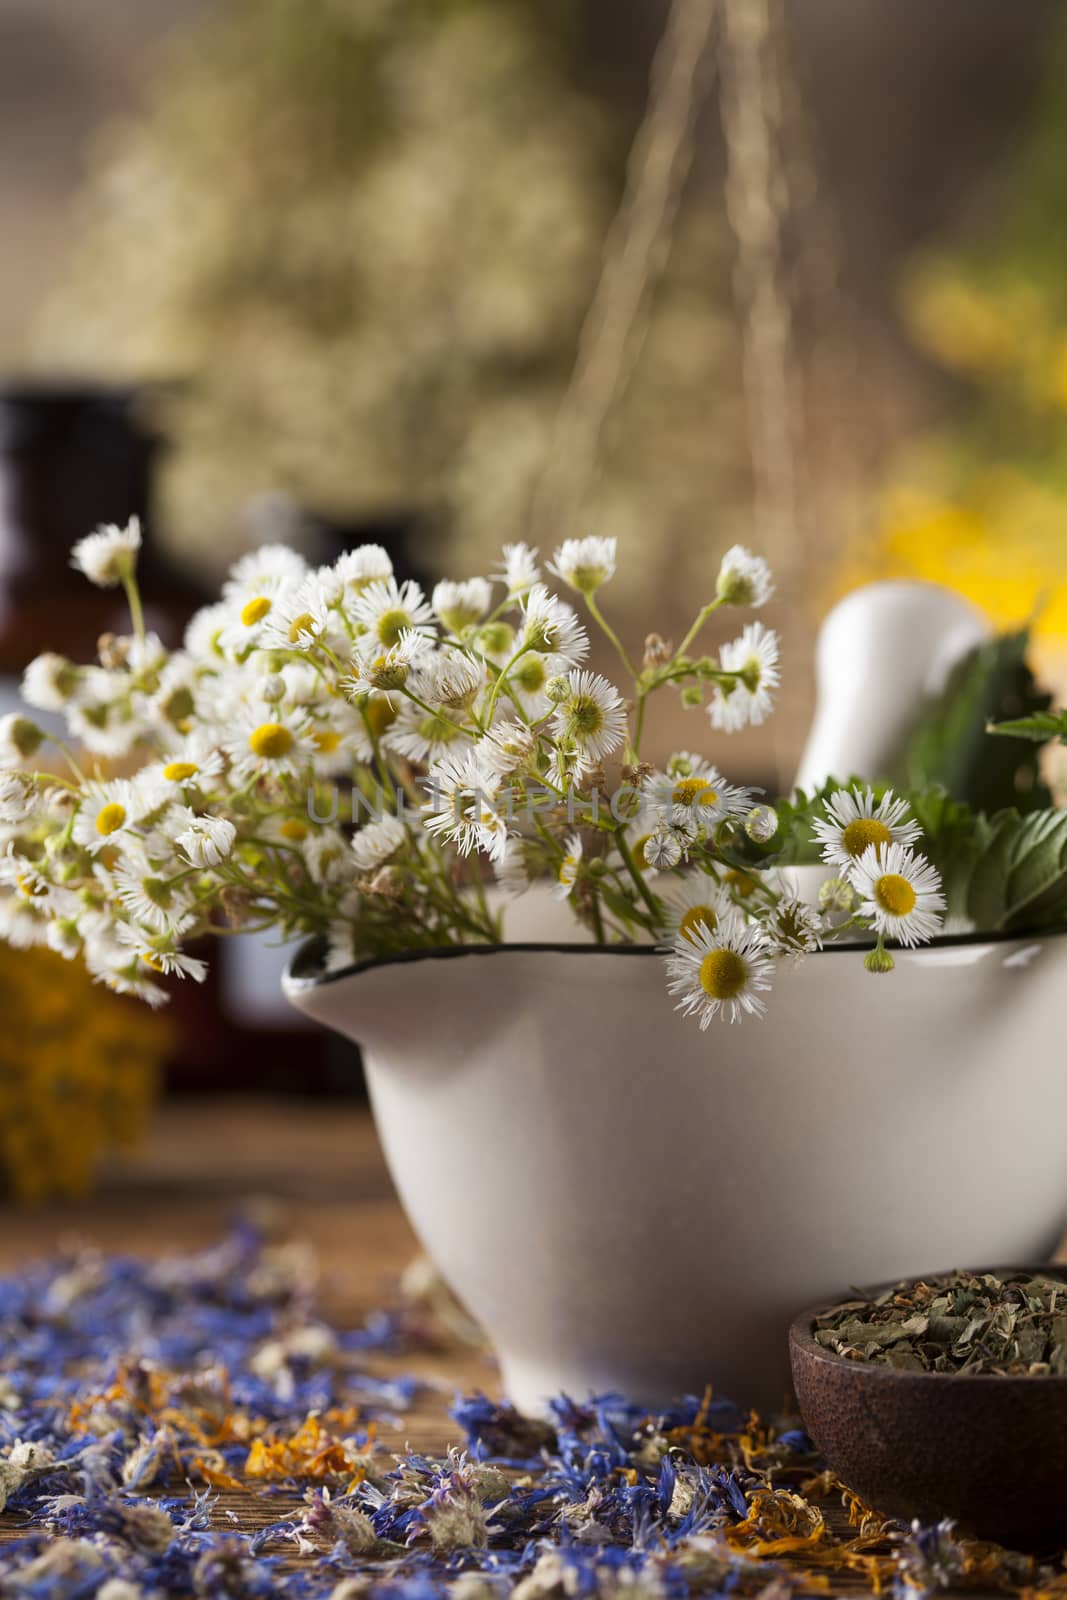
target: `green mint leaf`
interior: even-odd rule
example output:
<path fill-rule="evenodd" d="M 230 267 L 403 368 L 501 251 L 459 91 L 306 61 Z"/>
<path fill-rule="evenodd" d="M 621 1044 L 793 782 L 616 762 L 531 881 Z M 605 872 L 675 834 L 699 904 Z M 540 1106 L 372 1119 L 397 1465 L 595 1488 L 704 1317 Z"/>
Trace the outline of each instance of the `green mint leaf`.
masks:
<path fill-rule="evenodd" d="M 1040 690 L 1025 660 L 1030 631 L 1024 630 L 989 641 L 966 654 L 953 669 L 943 691 L 927 705 L 900 754 L 886 776 L 897 790 L 919 790 L 938 783 L 955 797 L 988 814 L 1013 805 L 1028 811 L 1048 806 L 1051 798 L 1039 779 L 1038 753 L 1026 745 L 990 741 L 988 726 L 1008 719 L 1025 720 L 1047 710 L 1052 697 Z"/>
<path fill-rule="evenodd" d="M 987 730 L 990 734 L 1028 740 L 1043 744 L 1056 737 L 1067 744 L 1067 709 L 1058 712 L 1046 711 L 1037 712 L 1029 716 L 1001 722 L 989 723 Z"/>
<path fill-rule="evenodd" d="M 1009 810 L 988 818 L 981 815 L 974 820 L 973 862 L 966 890 L 966 913 L 981 931 L 1039 926 L 1067 915 L 1067 811 L 1046 811 L 1024 815 Z"/>

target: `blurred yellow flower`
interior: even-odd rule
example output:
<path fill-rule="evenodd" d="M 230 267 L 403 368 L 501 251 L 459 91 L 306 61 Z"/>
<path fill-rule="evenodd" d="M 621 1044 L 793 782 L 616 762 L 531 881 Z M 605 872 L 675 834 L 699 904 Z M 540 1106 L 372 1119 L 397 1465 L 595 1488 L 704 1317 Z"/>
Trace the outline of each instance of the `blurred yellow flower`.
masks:
<path fill-rule="evenodd" d="M 0 948 L 0 1004 L 6 1023 L 0 1035 L 0 1181 L 17 1200 L 34 1204 L 54 1195 L 72 1199 L 87 1192 L 98 1160 L 108 1148 L 132 1144 L 139 1135 L 156 1093 L 159 1070 L 173 1030 L 166 1022 L 135 1003 L 116 997 L 95 986 L 84 972 L 49 951 Z"/>

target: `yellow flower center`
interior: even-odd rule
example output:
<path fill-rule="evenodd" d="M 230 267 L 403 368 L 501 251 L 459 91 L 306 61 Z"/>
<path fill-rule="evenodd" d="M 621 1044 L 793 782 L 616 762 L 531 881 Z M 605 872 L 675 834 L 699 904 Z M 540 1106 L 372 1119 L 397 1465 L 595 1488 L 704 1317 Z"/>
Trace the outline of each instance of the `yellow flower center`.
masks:
<path fill-rule="evenodd" d="M 751 895 L 756 887 L 756 881 L 749 874 L 732 868 L 725 875 L 725 883 L 731 888 L 737 896 L 743 899 Z"/>
<path fill-rule="evenodd" d="M 195 776 L 199 769 L 195 763 L 180 761 L 176 761 L 165 766 L 163 773 L 164 778 L 171 782 L 182 783 Z"/>
<path fill-rule="evenodd" d="M 694 905 L 686 910 L 679 921 L 679 934 L 696 944 L 698 929 L 703 925 L 709 933 L 714 932 L 718 922 L 717 913 L 708 905 Z"/>
<path fill-rule="evenodd" d="M 396 719 L 398 713 L 385 696 L 369 699 L 363 709 L 363 714 L 372 737 L 379 738 L 392 724 Z"/>
<path fill-rule="evenodd" d="M 43 884 L 28 874 L 18 874 L 16 880 L 17 887 L 24 897 L 31 898 L 47 895 L 47 885 Z"/>
<path fill-rule="evenodd" d="M 916 893 L 911 883 L 902 875 L 890 873 L 880 877 L 875 886 L 875 898 L 882 909 L 888 914 L 895 917 L 905 917 L 914 910 L 916 903 Z"/>
<path fill-rule="evenodd" d="M 109 802 L 100 809 L 96 819 L 96 831 L 102 836 L 107 837 L 122 827 L 126 820 L 127 813 L 125 807 L 117 802 Z"/>
<path fill-rule="evenodd" d="M 316 730 L 312 735 L 313 741 L 320 752 L 327 755 L 335 752 L 340 745 L 341 737 L 339 733 L 330 729 Z"/>
<path fill-rule="evenodd" d="M 892 836 L 888 827 L 880 820 L 873 818 L 858 818 L 847 825 L 843 833 L 842 840 L 845 850 L 851 858 L 859 858 L 872 843 L 880 849 L 891 842 Z"/>
<path fill-rule="evenodd" d="M 544 687 L 547 675 L 543 660 L 534 653 L 521 658 L 509 675 L 521 692 L 532 694 L 536 693 Z"/>
<path fill-rule="evenodd" d="M 431 745 L 450 743 L 461 735 L 461 729 L 456 723 L 443 713 L 435 713 L 423 718 L 418 725 L 418 733 Z"/>
<path fill-rule="evenodd" d="M 411 625 L 411 620 L 408 614 L 402 609 L 393 609 L 382 613 L 377 620 L 376 629 L 377 637 L 385 646 L 390 647 L 398 643 L 402 632 Z"/>
<path fill-rule="evenodd" d="M 294 619 L 289 628 L 289 642 L 295 645 L 299 640 L 302 633 L 313 629 L 315 625 L 315 620 L 311 613 L 305 612 Z"/>
<path fill-rule="evenodd" d="M 705 993 L 714 1000 L 733 1000 L 743 990 L 748 976 L 746 964 L 736 952 L 726 949 L 718 949 L 707 954 L 700 964 L 700 983 Z"/>
<path fill-rule="evenodd" d="M 601 730 L 604 720 L 602 707 L 593 697 L 582 695 L 575 695 L 567 706 L 567 720 L 569 731 L 575 736 L 588 738 Z"/>
<path fill-rule="evenodd" d="M 572 854 L 564 857 L 559 873 L 559 883 L 566 884 L 572 881 L 576 873 L 578 865 L 578 857 Z"/>
<path fill-rule="evenodd" d="M 256 728 L 249 737 L 249 747 L 254 755 L 268 759 L 277 759 L 286 755 L 292 747 L 293 735 L 288 729 L 278 723 L 266 723 Z"/>
<path fill-rule="evenodd" d="M 682 780 L 675 785 L 672 795 L 672 800 L 675 805 L 690 807 L 698 805 L 703 806 L 713 806 L 718 800 L 717 792 L 704 780 L 695 776 Z"/>
<path fill-rule="evenodd" d="M 272 603 L 270 599 L 264 596 L 257 596 L 247 602 L 241 612 L 241 623 L 249 628 L 262 620 L 271 610 Z"/>
<path fill-rule="evenodd" d="M 293 842 L 301 842 L 307 838 L 309 831 L 307 825 L 297 818 L 286 818 L 280 825 L 279 832 L 284 839 Z"/>
<path fill-rule="evenodd" d="M 155 972 L 160 973 L 164 973 L 164 967 L 160 957 L 152 953 L 141 953 L 141 961 Z"/>
<path fill-rule="evenodd" d="M 486 625 L 479 631 L 478 639 L 484 653 L 488 655 L 509 654 L 513 645 L 514 633 L 511 627 L 505 622 L 500 621 Z"/>

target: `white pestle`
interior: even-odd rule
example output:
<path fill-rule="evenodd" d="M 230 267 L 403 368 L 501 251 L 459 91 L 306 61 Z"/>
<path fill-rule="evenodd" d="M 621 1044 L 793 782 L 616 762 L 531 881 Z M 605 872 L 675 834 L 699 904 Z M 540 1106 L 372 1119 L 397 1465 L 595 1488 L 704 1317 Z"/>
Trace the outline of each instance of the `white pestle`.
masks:
<path fill-rule="evenodd" d="M 816 711 L 794 782 L 809 793 L 831 777 L 844 780 L 853 775 L 874 779 L 883 775 L 917 721 L 926 700 L 942 691 L 953 667 L 970 650 L 991 638 L 992 630 L 984 615 L 961 595 L 938 585 L 913 581 L 881 581 L 854 590 L 829 613 L 820 630 L 816 648 Z"/>

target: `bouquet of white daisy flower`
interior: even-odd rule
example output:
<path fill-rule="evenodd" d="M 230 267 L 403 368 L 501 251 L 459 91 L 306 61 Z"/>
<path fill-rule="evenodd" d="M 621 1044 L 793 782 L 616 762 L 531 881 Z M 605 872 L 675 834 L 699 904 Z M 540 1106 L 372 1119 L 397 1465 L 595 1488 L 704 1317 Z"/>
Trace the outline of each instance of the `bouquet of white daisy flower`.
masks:
<path fill-rule="evenodd" d="M 202 934 L 273 928 L 281 938 L 321 935 L 328 968 L 402 951 L 500 939 L 500 903 L 546 878 L 600 943 L 661 942 L 670 994 L 701 1021 L 761 1012 L 777 959 L 804 957 L 829 937 L 874 932 L 869 968 L 890 969 L 886 938 L 913 945 L 936 933 L 944 905 L 938 873 L 915 849 L 919 830 L 904 801 L 857 786 L 832 792 L 814 829 L 834 872 L 817 905 L 799 900 L 776 865 L 792 810 L 764 804 L 702 755 L 681 751 L 658 769 L 641 755 L 650 705 L 666 691 L 704 713 L 710 733 L 764 721 L 780 677 L 778 639 L 757 620 L 712 654 L 700 639 L 715 612 L 763 606 L 773 589 L 765 562 L 738 546 L 723 557 L 714 591 L 677 648 L 651 633 L 635 660 L 602 611 L 600 594 L 615 573 L 616 541 L 597 537 L 564 541 L 545 570 L 575 597 L 584 615 L 546 583 L 535 549 L 508 544 L 494 576 L 439 582 L 428 599 L 413 581 L 398 582 L 384 550 L 368 544 L 315 571 L 288 547 L 266 546 L 237 563 L 219 599 L 192 619 L 182 649 L 170 654 L 143 624 L 136 577 L 138 526 L 100 529 L 76 546 L 73 560 L 93 583 L 125 586 L 133 616 L 130 636 L 103 640 L 99 662 L 84 666 L 49 653 L 29 664 L 22 687 L 30 706 L 66 714 L 68 743 L 19 714 L 0 722 L 1 933 L 18 946 L 40 943 L 85 962 L 98 981 L 158 1005 L 166 996 L 159 974 L 203 977 L 204 965 L 186 946 Z M 607 636 L 624 672 L 624 688 L 586 667 L 590 624 Z"/>

